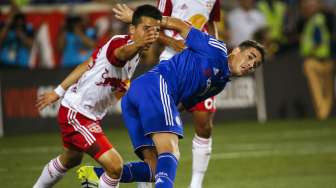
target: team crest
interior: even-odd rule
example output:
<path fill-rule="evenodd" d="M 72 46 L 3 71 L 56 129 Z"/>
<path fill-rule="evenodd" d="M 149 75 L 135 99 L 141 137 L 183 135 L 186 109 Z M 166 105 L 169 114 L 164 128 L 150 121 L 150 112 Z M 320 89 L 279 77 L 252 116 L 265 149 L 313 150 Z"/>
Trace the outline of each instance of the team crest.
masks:
<path fill-rule="evenodd" d="M 98 124 L 94 123 L 92 124 L 91 124 L 88 126 L 86 127 L 88 128 L 90 132 L 97 133 L 101 133 L 102 131 L 102 129 Z"/>
<path fill-rule="evenodd" d="M 176 116 L 175 119 L 176 124 L 179 126 L 183 125 L 182 124 L 182 122 L 179 116 Z"/>

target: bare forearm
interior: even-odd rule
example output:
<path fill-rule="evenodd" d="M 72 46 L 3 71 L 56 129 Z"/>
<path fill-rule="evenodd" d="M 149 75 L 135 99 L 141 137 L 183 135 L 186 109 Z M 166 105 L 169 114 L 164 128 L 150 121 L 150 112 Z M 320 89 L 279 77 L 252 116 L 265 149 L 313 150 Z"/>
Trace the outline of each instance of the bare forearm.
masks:
<path fill-rule="evenodd" d="M 171 37 L 170 37 L 166 35 L 161 31 L 159 37 L 159 42 L 164 45 L 167 46 L 168 46 L 173 49 L 177 52 L 180 52 L 181 51 L 186 47 L 183 40 L 176 40 L 175 38 Z"/>
<path fill-rule="evenodd" d="M 166 46 L 168 45 L 168 47 L 170 43 L 173 42 L 174 39 L 170 37 L 169 37 L 166 35 L 161 31 L 158 39 L 159 42 Z"/>
<path fill-rule="evenodd" d="M 89 48 L 93 48 L 95 47 L 95 43 L 94 40 L 93 40 L 85 35 L 86 34 L 82 33 L 78 35 L 85 46 Z"/>
<path fill-rule="evenodd" d="M 134 43 L 133 44 L 127 45 L 121 46 L 123 47 L 118 48 L 113 52 L 116 54 L 114 54 L 117 59 L 121 61 L 126 61 L 132 59 L 140 50 L 141 48 L 142 47 Z"/>
<path fill-rule="evenodd" d="M 191 26 L 186 23 L 182 20 L 177 18 L 168 17 L 164 17 L 162 18 L 161 27 L 165 29 L 169 29 L 177 31 L 185 40 L 191 28 Z"/>
<path fill-rule="evenodd" d="M 88 67 L 89 63 L 92 59 L 90 58 L 89 60 L 77 66 L 62 82 L 61 85 L 64 90 L 66 90 L 72 85 L 77 82 L 82 75 L 88 70 Z"/>
<path fill-rule="evenodd" d="M 217 26 L 215 22 L 209 22 L 208 27 L 209 25 L 209 29 L 208 33 L 213 36 L 214 36 L 217 40 L 219 36 L 218 35 L 218 31 Z"/>

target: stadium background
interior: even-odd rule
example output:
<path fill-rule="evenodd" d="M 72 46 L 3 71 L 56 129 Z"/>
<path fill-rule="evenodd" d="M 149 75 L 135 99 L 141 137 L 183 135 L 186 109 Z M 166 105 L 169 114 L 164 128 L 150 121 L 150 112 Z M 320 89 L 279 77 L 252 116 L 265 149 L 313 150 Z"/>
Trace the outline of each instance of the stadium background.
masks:
<path fill-rule="evenodd" d="M 313 105 L 306 79 L 303 72 L 303 60 L 299 53 L 298 41 L 295 40 L 273 54 L 256 74 L 245 78 L 234 79 L 225 91 L 218 96 L 216 102 L 218 111 L 215 117 L 214 144 L 214 152 L 206 179 L 204 188 L 237 187 L 336 187 L 336 147 L 335 112 L 334 107 L 328 120 L 319 121 L 315 117 Z M 146 3 L 155 4 L 155 1 L 54 1 L 32 0 L 31 2 L 19 1 L 20 8 L 35 31 L 34 42 L 29 59 L 24 67 L 10 66 L 1 66 L 0 73 L 0 145 L 0 179 L 3 187 L 31 187 L 46 161 L 61 151 L 61 147 L 56 119 L 58 104 L 49 107 L 42 112 L 38 112 L 34 105 L 38 94 L 44 91 L 53 89 L 73 68 L 61 66 L 61 55 L 55 48 L 57 41 L 57 36 L 69 12 L 73 14 L 85 15 L 90 27 L 98 27 L 107 22 L 116 22 L 111 15 L 111 9 L 116 2 L 125 2 L 133 7 Z M 120 110 L 118 106 L 113 108 L 105 119 L 103 125 L 108 134 L 110 139 L 120 152 L 126 161 L 135 159 L 127 134 L 120 116 Z M 181 141 L 182 158 L 177 177 L 177 187 L 187 187 L 190 176 L 191 166 L 191 146 L 192 130 L 191 119 L 189 113 L 183 113 L 183 119 L 186 125 L 186 138 Z M 57 187 L 80 187 L 73 170 L 68 175 Z M 5 22 L 11 7 L 10 2 L 0 1 L 0 21 Z M 156 60 L 156 55 L 147 58 L 143 65 L 138 68 L 137 75 L 149 69 Z M 220 2 L 225 16 L 237 5 L 237 1 L 222 1 Z M 331 3 L 334 7 L 327 6 L 327 10 L 335 14 L 336 1 L 320 1 L 320 3 Z M 123 34 L 126 30 L 126 25 L 119 24 L 110 26 Z M 224 21 L 220 22 L 221 36 L 227 40 Z M 286 1 L 291 7 L 294 12 L 300 10 L 295 1 Z M 84 164 L 95 164 L 86 156 Z M 103 34 L 101 38 L 96 38 L 97 43 L 104 41 Z M 336 36 L 334 31 L 331 43 L 335 40 Z M 123 185 L 120 187 L 134 187 L 134 185 Z"/>

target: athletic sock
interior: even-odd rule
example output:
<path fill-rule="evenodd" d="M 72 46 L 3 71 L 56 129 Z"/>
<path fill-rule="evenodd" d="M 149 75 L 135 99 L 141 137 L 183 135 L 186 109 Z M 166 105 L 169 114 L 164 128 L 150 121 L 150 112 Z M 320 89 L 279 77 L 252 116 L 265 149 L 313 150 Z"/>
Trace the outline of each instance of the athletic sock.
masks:
<path fill-rule="evenodd" d="M 103 173 L 99 180 L 99 183 L 98 188 L 117 188 L 119 184 L 119 179 L 114 179 L 110 177 L 105 173 Z"/>
<path fill-rule="evenodd" d="M 125 164 L 124 163 L 122 176 L 120 182 L 124 183 L 135 182 L 151 182 L 152 178 L 152 173 L 150 167 L 147 163 L 143 162 L 131 162 Z"/>
<path fill-rule="evenodd" d="M 157 169 L 156 168 L 155 182 L 155 188 L 173 188 L 174 186 L 174 182 L 176 174 L 177 167 L 178 165 L 178 161 L 174 155 L 170 153 L 163 153 L 158 156 Z"/>
<path fill-rule="evenodd" d="M 67 170 L 61 163 L 59 159 L 59 157 L 53 159 L 47 164 L 45 166 L 40 176 L 37 181 L 33 187 L 34 188 L 47 188 L 51 187 L 59 181 L 64 175 Z"/>
<path fill-rule="evenodd" d="M 147 182 L 138 182 L 137 184 L 137 188 L 152 188 L 152 184 Z"/>
<path fill-rule="evenodd" d="M 195 135 L 192 142 L 192 152 L 193 156 L 192 167 L 192 179 L 190 184 L 190 188 L 201 188 L 202 186 L 203 181 L 205 173 L 207 170 L 211 154 L 212 148 L 212 140 L 210 137 L 209 139 L 198 137 L 200 136 Z"/>

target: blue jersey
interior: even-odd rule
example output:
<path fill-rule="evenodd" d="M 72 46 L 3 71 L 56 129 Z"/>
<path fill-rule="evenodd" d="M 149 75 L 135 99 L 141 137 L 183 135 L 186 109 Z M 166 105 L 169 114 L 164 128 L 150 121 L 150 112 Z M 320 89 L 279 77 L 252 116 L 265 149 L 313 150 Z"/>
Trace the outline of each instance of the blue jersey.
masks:
<path fill-rule="evenodd" d="M 223 43 L 196 29 L 192 28 L 189 33 L 186 42 L 188 48 L 166 61 L 162 61 L 149 72 L 144 74 L 136 79 L 132 82 L 128 91 L 122 99 L 122 114 L 132 142 L 134 148 L 137 154 L 142 147 L 154 146 L 153 141 L 149 135 L 154 133 L 165 132 L 176 134 L 181 138 L 183 135 L 183 126 L 177 106 L 181 101 L 187 109 L 193 106 L 197 103 L 217 94 L 223 90 L 229 79 L 230 73 L 227 61 L 227 52 L 224 43 Z"/>
<path fill-rule="evenodd" d="M 230 73 L 228 65 L 227 50 L 224 43 L 192 27 L 186 39 L 185 43 L 188 48 L 177 54 L 170 59 L 161 61 L 158 65 L 151 70 L 153 72 L 157 72 L 163 76 L 171 92 L 173 98 L 176 105 L 181 102 L 183 103 L 184 107 L 189 108 L 202 101 L 221 92 L 229 80 Z"/>

